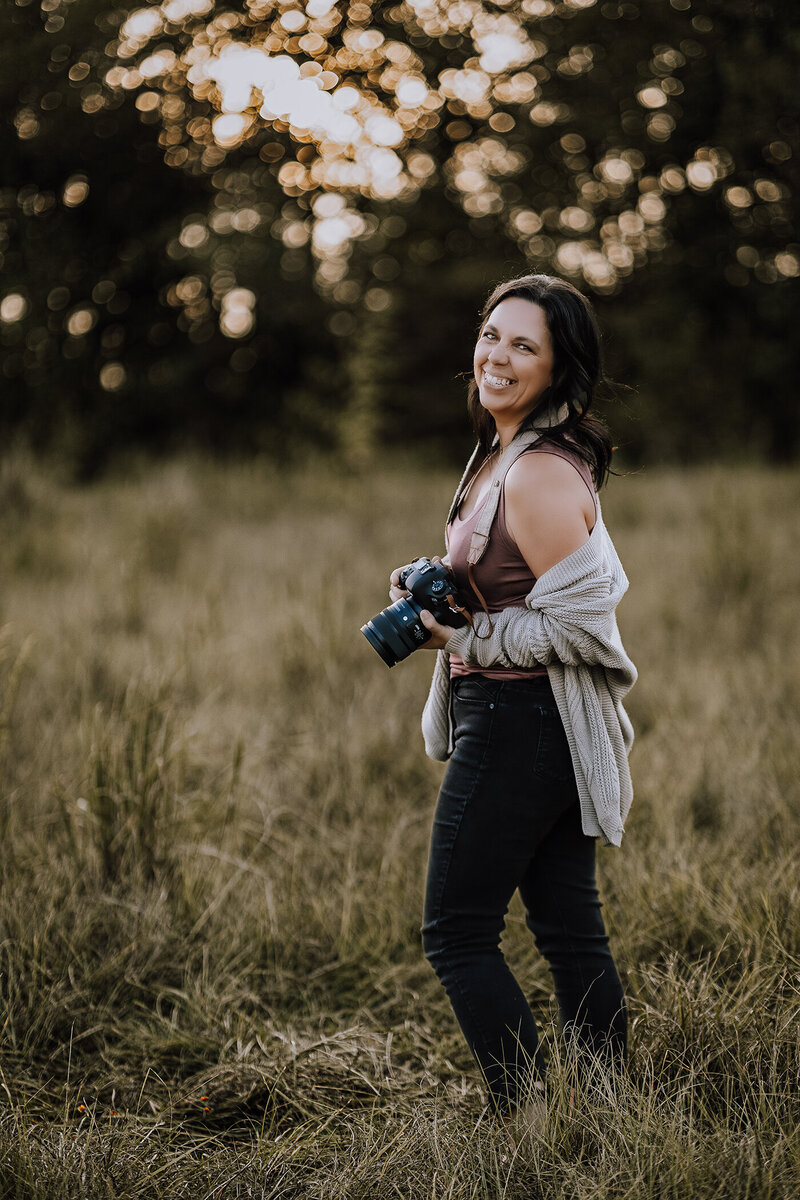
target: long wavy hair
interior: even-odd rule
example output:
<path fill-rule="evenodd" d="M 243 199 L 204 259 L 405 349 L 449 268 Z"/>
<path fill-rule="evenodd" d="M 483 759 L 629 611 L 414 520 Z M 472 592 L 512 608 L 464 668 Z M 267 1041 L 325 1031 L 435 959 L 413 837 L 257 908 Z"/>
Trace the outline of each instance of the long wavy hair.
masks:
<path fill-rule="evenodd" d="M 548 441 L 569 449 L 589 465 L 596 488 L 600 488 L 608 477 L 613 447 L 610 435 L 604 423 L 590 411 L 597 385 L 604 380 L 598 327 L 591 303 L 573 285 L 559 278 L 542 274 L 534 274 L 511 279 L 496 286 L 487 299 L 481 314 L 479 334 L 496 307 L 505 299 L 518 296 L 543 308 L 552 342 L 554 357 L 552 379 L 535 410 L 522 422 L 517 434 L 529 429 L 546 414 L 553 423 L 544 435 Z M 482 452 L 489 455 L 496 433 L 495 419 L 480 403 L 478 385 L 473 377 L 468 387 L 468 408 Z M 563 405 L 566 415 L 559 422 L 556 417 Z"/>

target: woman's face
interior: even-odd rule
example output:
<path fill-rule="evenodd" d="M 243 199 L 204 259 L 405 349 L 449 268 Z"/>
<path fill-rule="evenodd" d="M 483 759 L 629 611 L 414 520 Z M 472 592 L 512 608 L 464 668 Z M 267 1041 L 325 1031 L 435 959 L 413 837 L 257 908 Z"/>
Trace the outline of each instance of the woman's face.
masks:
<path fill-rule="evenodd" d="M 474 373 L 482 406 L 492 415 L 499 426 L 516 428 L 536 408 L 543 393 L 551 382 L 554 358 L 552 342 L 544 310 L 537 304 L 520 297 L 510 297 L 500 302 L 488 317 L 477 342 L 474 354 Z"/>

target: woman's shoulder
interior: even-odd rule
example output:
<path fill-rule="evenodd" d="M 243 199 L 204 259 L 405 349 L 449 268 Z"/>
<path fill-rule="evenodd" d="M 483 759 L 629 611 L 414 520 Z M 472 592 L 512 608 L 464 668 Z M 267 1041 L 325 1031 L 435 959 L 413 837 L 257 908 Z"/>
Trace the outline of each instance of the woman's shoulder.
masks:
<path fill-rule="evenodd" d="M 512 519 L 517 515 L 534 520 L 544 528 L 552 522 L 559 524 L 565 519 L 572 520 L 569 514 L 574 512 L 575 518 L 584 520 L 588 529 L 594 525 L 597 514 L 596 499 L 588 467 L 574 454 L 561 452 L 561 447 L 549 446 L 540 448 L 525 452 L 512 465 L 507 474 L 504 488 Z"/>
<path fill-rule="evenodd" d="M 577 443 L 568 438 L 564 440 L 552 440 L 546 435 L 540 438 L 535 442 L 524 452 L 525 456 L 536 456 L 542 460 L 557 458 L 571 465 L 582 474 L 586 473 L 591 478 L 591 469 Z"/>
<path fill-rule="evenodd" d="M 507 484 L 514 486 L 515 481 L 531 483 L 539 479 L 550 484 L 562 481 L 565 486 L 575 485 L 581 481 L 591 487 L 591 471 L 576 450 L 552 443 L 541 441 L 526 449 L 512 464 L 506 476 Z"/>
<path fill-rule="evenodd" d="M 576 487 L 579 478 L 594 500 L 596 500 L 596 493 L 591 469 L 576 447 L 553 442 L 543 438 L 532 445 L 513 464 L 512 469 L 520 467 L 516 474 L 518 479 L 524 480 L 529 484 L 538 479 L 544 484 L 561 485 L 567 488 Z M 512 479 L 510 470 L 508 478 Z"/>

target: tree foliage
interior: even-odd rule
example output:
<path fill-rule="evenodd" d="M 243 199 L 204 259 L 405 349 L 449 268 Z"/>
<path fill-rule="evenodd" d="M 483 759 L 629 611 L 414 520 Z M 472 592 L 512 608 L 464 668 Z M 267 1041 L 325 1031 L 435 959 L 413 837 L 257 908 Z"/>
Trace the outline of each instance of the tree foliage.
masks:
<path fill-rule="evenodd" d="M 394 0 L 383 2 L 171 0 L 126 11 L 99 0 L 18 0 L 2 9 L 2 85 L 13 120 L 3 166 L 4 283 L 0 300 L 5 432 L 22 431 L 38 445 L 62 445 L 87 472 L 131 442 L 291 449 L 310 440 L 361 456 L 379 439 L 451 440 L 464 424 L 460 373 L 469 367 L 471 332 L 482 295 L 497 278 L 531 269 L 559 272 L 594 294 L 608 335 L 611 372 L 639 390 L 613 422 L 632 453 L 688 457 L 747 449 L 789 456 L 798 448 L 798 416 L 790 393 L 798 357 L 791 328 L 800 257 L 793 217 L 797 189 L 798 116 L 794 70 L 798 33 L 789 8 L 746 0 L 646 0 L 600 3 L 589 0 Z"/>

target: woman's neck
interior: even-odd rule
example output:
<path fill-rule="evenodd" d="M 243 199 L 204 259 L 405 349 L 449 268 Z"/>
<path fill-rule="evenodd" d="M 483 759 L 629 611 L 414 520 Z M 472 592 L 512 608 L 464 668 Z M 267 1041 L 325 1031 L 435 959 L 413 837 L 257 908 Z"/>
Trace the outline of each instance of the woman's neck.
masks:
<path fill-rule="evenodd" d="M 513 439 L 519 428 L 519 423 L 512 425 L 499 425 L 495 419 L 496 430 L 500 445 L 500 450 L 504 451 Z"/>

